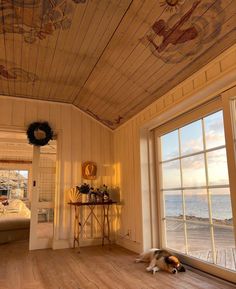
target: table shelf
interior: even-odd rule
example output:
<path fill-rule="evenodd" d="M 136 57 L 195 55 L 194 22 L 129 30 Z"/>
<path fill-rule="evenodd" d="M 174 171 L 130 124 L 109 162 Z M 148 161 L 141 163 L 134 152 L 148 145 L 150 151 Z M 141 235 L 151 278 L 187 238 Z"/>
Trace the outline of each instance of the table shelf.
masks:
<path fill-rule="evenodd" d="M 78 249 L 80 246 L 80 237 L 91 215 L 92 216 L 93 216 L 97 222 L 101 229 L 102 235 L 101 237 L 102 241 L 102 247 L 105 243 L 105 239 L 107 239 L 110 245 L 111 242 L 110 237 L 110 227 L 109 212 L 110 206 L 117 204 L 117 202 L 113 201 L 104 201 L 102 202 L 71 202 L 67 203 L 72 207 L 74 206 L 75 217 L 74 222 L 74 233 L 73 248 L 75 248 L 77 243 Z M 81 207 L 85 207 L 89 209 L 89 213 L 88 215 L 82 223 L 80 220 L 80 209 Z M 102 220 L 100 221 L 95 211 L 93 210 L 98 206 L 102 206 Z"/>

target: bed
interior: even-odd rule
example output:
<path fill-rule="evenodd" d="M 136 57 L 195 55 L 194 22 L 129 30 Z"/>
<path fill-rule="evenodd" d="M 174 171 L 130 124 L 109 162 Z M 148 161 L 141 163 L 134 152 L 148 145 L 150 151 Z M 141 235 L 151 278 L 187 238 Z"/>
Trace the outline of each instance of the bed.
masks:
<path fill-rule="evenodd" d="M 29 239 L 30 225 L 30 218 L 31 214 L 29 209 L 27 207 L 23 201 L 16 199 L 11 199 L 13 200 L 8 200 L 8 205 L 3 205 L 0 201 L 0 244 L 10 242 L 12 241 L 23 240 Z"/>

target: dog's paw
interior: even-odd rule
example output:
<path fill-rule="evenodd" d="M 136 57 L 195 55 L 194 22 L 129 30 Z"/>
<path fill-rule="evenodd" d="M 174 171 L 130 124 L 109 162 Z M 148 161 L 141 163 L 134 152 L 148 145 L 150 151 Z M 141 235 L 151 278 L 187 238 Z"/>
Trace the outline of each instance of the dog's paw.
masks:
<path fill-rule="evenodd" d="M 146 271 L 150 272 L 153 271 L 153 267 L 150 267 L 150 266 L 146 268 Z"/>
<path fill-rule="evenodd" d="M 153 275 L 160 270 L 158 267 L 154 267 L 153 269 L 152 267 L 152 271 Z"/>
<path fill-rule="evenodd" d="M 140 260 L 142 259 L 138 258 L 136 260 L 135 258 L 135 263 L 138 263 L 142 261 Z"/>

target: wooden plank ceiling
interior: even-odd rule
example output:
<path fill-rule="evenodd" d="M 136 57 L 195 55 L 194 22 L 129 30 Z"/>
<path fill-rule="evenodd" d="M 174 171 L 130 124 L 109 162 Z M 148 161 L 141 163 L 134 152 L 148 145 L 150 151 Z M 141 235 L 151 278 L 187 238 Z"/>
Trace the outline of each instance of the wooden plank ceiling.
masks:
<path fill-rule="evenodd" d="M 69 103 L 73 104 L 103 123 L 113 129 L 126 121 L 222 52 L 236 42 L 236 0 L 72 0 L 0 0 L 0 50 L 0 94 L 12 96 Z"/>

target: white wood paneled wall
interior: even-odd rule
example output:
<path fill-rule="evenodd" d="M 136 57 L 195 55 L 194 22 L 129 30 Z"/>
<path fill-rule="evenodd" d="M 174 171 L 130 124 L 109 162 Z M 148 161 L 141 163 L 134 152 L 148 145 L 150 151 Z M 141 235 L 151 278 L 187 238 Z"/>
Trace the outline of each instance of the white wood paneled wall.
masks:
<path fill-rule="evenodd" d="M 202 90 L 206 94 L 208 98 L 215 96 L 222 91 L 222 85 L 218 88 L 218 81 L 226 76 L 227 81 L 225 83 L 224 90 L 236 84 L 236 45 L 223 53 L 218 57 L 203 68 L 163 96 L 155 102 L 122 126 L 115 130 L 114 134 L 115 162 L 117 168 L 116 181 L 120 185 L 121 193 L 121 198 L 123 205 L 121 216 L 121 222 L 120 235 L 118 241 L 121 245 L 136 251 L 142 250 L 142 220 L 150 216 L 142 216 L 142 203 L 140 155 L 140 129 L 144 127 L 154 127 L 159 125 L 158 120 L 160 116 L 174 108 L 177 104 L 181 104 L 190 97 L 199 93 L 199 101 L 202 101 Z M 214 88 L 214 94 L 207 90 L 211 84 Z"/>
<path fill-rule="evenodd" d="M 2 96 L 0 96 L 0 129 L 7 130 L 15 130 L 26 131 L 29 124 L 35 121 L 48 121 L 54 131 L 58 136 L 58 141 L 59 157 L 58 161 L 60 173 L 60 178 L 59 189 L 60 193 L 59 200 L 59 211 L 58 220 L 60 228 L 56 236 L 57 240 L 68 240 L 72 235 L 71 230 L 72 226 L 71 221 L 70 209 L 67 204 L 68 200 L 66 190 L 71 187 L 79 184 L 86 180 L 81 180 L 81 162 L 90 160 L 98 163 L 98 178 L 96 181 L 96 186 L 105 183 L 111 186 L 113 176 L 102 176 L 104 165 L 113 165 L 113 135 L 111 130 L 102 125 L 71 105 L 31 100 L 26 99 L 24 100 Z"/>

